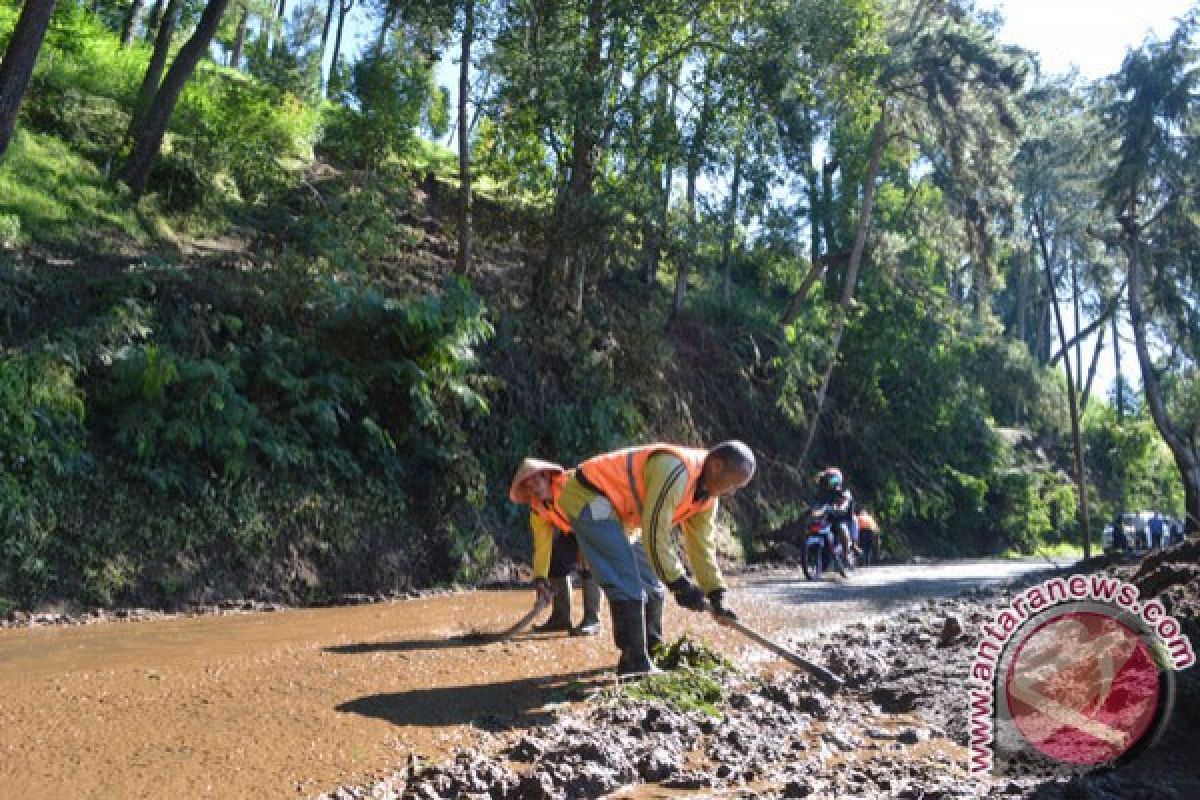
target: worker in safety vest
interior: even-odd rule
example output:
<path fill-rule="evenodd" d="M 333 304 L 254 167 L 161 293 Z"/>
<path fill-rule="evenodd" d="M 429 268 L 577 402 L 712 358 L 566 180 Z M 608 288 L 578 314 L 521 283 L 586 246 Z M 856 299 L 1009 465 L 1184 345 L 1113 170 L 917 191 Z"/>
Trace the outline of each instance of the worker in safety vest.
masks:
<path fill-rule="evenodd" d="M 601 591 L 586 564 L 580 560 L 578 546 L 569 522 L 559 506 L 558 499 L 569 474 L 561 465 L 526 457 L 519 467 L 510 487 L 509 496 L 513 503 L 530 505 L 529 522 L 533 538 L 533 567 L 535 589 L 551 601 L 551 615 L 544 623 L 533 628 L 539 632 L 564 631 L 574 636 L 590 636 L 600 633 L 599 607 Z M 582 580 L 584 607 L 584 615 L 579 627 L 572 627 L 572 598 L 571 573 L 577 566 Z"/>
<path fill-rule="evenodd" d="M 694 611 L 707 610 L 706 597 L 718 621 L 736 617 L 724 604 L 726 588 L 716 557 L 714 523 L 719 497 L 732 493 L 750 481 L 755 469 L 755 456 L 745 444 L 731 440 L 709 450 L 663 444 L 634 447 L 600 455 L 580 464 L 563 486 L 558 500 L 598 581 L 608 597 L 615 643 L 619 650 L 618 675 L 633 675 L 656 671 L 648 656 L 662 641 L 662 614 L 666 583 L 679 605 Z M 688 560 L 699 586 L 689 581 L 673 545 L 670 532 L 678 525 Z M 631 541 L 626 531 L 641 528 L 641 541 Z"/>

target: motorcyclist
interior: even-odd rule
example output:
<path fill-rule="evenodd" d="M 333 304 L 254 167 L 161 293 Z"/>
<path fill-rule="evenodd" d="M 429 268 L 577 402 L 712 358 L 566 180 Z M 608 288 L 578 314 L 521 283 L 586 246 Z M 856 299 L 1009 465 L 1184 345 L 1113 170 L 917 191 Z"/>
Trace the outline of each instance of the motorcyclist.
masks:
<path fill-rule="evenodd" d="M 857 522 L 854 512 L 854 502 L 851 492 L 843 487 L 843 474 L 838 467 L 827 467 L 817 474 L 816 481 L 818 489 L 814 505 L 828 507 L 828 517 L 831 527 L 841 544 L 844 553 L 862 554 L 856 543 L 857 537 Z"/>

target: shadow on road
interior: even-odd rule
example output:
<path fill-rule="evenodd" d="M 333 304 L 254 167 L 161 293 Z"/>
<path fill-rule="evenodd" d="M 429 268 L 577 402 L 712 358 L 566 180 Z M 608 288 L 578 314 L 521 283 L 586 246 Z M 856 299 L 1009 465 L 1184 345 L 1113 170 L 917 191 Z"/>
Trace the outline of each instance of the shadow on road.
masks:
<path fill-rule="evenodd" d="M 341 655 L 358 655 L 385 652 L 433 651 L 446 649 L 483 647 L 492 644 L 517 642 L 529 640 L 541 640 L 555 638 L 551 636 L 524 634 L 500 639 L 497 634 L 486 633 L 450 635 L 441 638 L 409 639 L 391 641 L 363 642 L 325 647 L 324 652 Z"/>
<path fill-rule="evenodd" d="M 465 724 L 492 731 L 516 728 L 525 728 L 552 721 L 552 713 L 542 708 L 548 703 L 566 700 L 582 692 L 611 682 L 610 670 L 599 668 L 562 675 L 546 675 L 510 681 L 477 685 L 441 687 L 365 696 L 336 706 L 337 711 L 383 720 L 399 726 L 426 726 L 435 727 Z"/>

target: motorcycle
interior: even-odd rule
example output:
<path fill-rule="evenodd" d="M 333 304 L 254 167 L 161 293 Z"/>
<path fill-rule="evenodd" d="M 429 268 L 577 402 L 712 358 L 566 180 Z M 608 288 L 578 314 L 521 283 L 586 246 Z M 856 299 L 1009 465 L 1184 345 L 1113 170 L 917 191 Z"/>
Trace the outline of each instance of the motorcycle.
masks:
<path fill-rule="evenodd" d="M 834 531 L 830 515 L 835 509 L 831 505 L 813 506 L 809 511 L 803 553 L 802 568 L 806 578 L 813 581 L 819 580 L 825 568 L 831 565 L 844 578 L 848 576 L 848 571 L 853 569 L 853 555 L 844 553 L 842 544 Z"/>

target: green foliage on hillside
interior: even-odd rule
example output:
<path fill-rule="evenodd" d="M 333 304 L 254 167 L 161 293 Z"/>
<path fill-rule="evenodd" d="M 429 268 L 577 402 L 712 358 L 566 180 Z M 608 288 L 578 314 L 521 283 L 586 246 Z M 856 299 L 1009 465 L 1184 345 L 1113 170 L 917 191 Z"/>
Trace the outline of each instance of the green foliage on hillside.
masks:
<path fill-rule="evenodd" d="M 601 450 L 660 439 L 698 445 L 740 437 L 760 456 L 756 481 L 728 502 L 732 552 L 755 558 L 763 534 L 798 518 L 820 466 L 841 465 L 856 496 L 880 518 L 893 554 L 999 555 L 1080 541 L 1081 494 L 1072 474 L 1069 403 L 1082 401 L 1089 346 L 1069 350 L 1075 397 L 1062 376 L 1051 298 L 1085 322 L 1122 311 L 1122 265 L 1095 233 L 1113 224 L 1100 188 L 1108 165 L 1100 105 L 1132 132 L 1143 105 L 1121 106 L 1112 84 L 1033 83 L 1021 54 L 996 42 L 996 21 L 959 2 L 840 0 L 755 7 L 727 3 L 553 4 L 534 20 L 522 4 L 480 2 L 468 131 L 473 158 L 475 258 L 467 275 L 456 274 L 460 208 L 457 154 L 439 141 L 458 120 L 434 67 L 458 44 L 458 10 L 437 2 L 371 6 L 377 37 L 322 72 L 324 4 L 299 2 L 285 21 L 256 8 L 239 63 L 233 63 L 238 20 L 228 19 L 184 90 L 142 199 L 113 178 L 130 149 L 131 112 L 151 55 L 152 31 L 119 46 L 125 3 L 60 0 L 0 174 L 0 606 L 64 597 L 98 603 L 178 601 L 254 593 L 315 602 L 340 592 L 487 579 L 500 559 L 527 557 L 526 516 L 504 494 L 513 467 L 527 454 L 570 465 Z M 1173 346 L 1152 354 L 1165 396 L 1157 412 L 1125 388 L 1119 413 L 1094 391 L 1082 420 L 1093 529 L 1121 508 L 1181 509 L 1186 499 L 1159 418 L 1197 418 L 1191 345 L 1194 209 L 1169 196 L 1158 199 L 1170 243 L 1148 256 L 1151 332 Z M 1195 179 L 1183 145 L 1159 136 L 1149 188 Z M 1188 126 L 1175 103 L 1147 112 L 1149 126 Z M 187 3 L 171 49 L 178 53 L 201 6 Z M 12 3 L 0 6 L 0 47 L 17 19 Z"/>
<path fill-rule="evenodd" d="M 431 524 L 460 500 L 478 504 L 468 488 L 479 484 L 479 465 L 465 452 L 465 422 L 488 409 L 478 385 L 475 351 L 492 333 L 479 298 L 459 280 L 433 295 L 401 300 L 357 282 L 341 283 L 326 275 L 269 274 L 248 277 L 213 268 L 200 277 L 174 266 L 81 271 L 7 268 L 2 275 L 5 294 L 4 327 L 16 336 L 0 361 L 0 416 L 5 467 L 0 506 L 7 532 L 0 567 L 0 594 L 26 602 L 52 591 L 81 591 L 92 600 L 112 601 L 122 588 L 169 593 L 167 586 L 144 585 L 161 567 L 183 560 L 202 567 L 263 568 L 259 560 L 287 557 L 278 545 L 296 546 L 294 525 L 313 525 L 314 547 L 369 553 L 351 523 L 369 511 L 384 520 L 405 512 L 406 521 L 386 530 L 398 550 L 419 524 Z M 193 589 L 194 574 L 175 574 L 176 589 Z M 454 578 L 454 569 L 444 567 L 428 577 Z"/>

